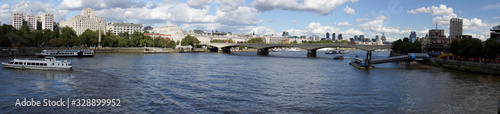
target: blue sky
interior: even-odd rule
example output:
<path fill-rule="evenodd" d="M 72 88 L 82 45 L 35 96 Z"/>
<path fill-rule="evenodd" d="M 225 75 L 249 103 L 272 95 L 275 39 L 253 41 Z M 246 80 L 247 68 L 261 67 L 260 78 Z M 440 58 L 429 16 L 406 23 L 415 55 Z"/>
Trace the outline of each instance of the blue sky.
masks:
<path fill-rule="evenodd" d="M 176 25 L 186 30 L 200 29 L 207 31 L 216 30 L 237 33 L 252 33 L 269 35 L 274 34 L 280 34 L 284 31 L 288 31 L 292 35 L 317 35 L 324 37 L 326 32 L 341 34 L 346 38 L 353 37 L 353 35 L 363 35 L 372 38 L 383 33 L 392 41 L 409 35 L 411 31 L 416 31 L 419 37 L 424 36 L 429 29 L 434 29 L 437 21 L 439 28 L 449 32 L 449 19 L 455 17 L 464 18 L 464 34 L 469 34 L 484 40 L 489 37 L 489 29 L 500 24 L 500 0 L 483 0 L 479 2 L 466 0 L 435 0 L 431 1 L 413 0 L 295 0 L 157 0 L 153 1 L 141 0 L 42 0 L 35 1 L 21 0 L 0 1 L 0 21 L 4 24 L 10 24 L 10 13 L 17 11 L 33 15 L 47 12 L 54 13 L 57 22 L 61 19 L 67 20 L 74 15 L 79 15 L 82 9 L 89 7 L 95 10 L 97 16 L 105 17 L 108 22 L 114 21 L 140 23 L 146 26 Z"/>

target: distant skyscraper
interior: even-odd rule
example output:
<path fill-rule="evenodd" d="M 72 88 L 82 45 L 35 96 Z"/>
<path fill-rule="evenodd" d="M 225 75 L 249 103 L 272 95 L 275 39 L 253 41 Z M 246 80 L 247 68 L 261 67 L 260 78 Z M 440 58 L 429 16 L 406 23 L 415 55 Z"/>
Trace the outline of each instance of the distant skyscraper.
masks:
<path fill-rule="evenodd" d="M 410 36 L 409 34 L 409 39 L 413 44 L 414 40 L 415 42 L 417 37 L 416 32 L 412 31 L 414 32 L 411 32 Z"/>
<path fill-rule="evenodd" d="M 289 32 L 284 31 L 282 35 L 283 36 L 289 36 Z"/>
<path fill-rule="evenodd" d="M 326 34 L 326 39 L 329 40 L 330 38 L 329 39 L 330 35 L 328 31 Z"/>
<path fill-rule="evenodd" d="M 354 41 L 359 41 L 359 39 L 357 35 L 354 35 Z"/>
<path fill-rule="evenodd" d="M 334 33 L 332 33 L 332 40 L 336 40 L 336 34 Z"/>
<path fill-rule="evenodd" d="M 454 39 L 459 38 L 460 38 L 460 35 L 461 37 L 463 30 L 462 32 L 463 28 L 463 19 L 456 18 L 452 18 L 451 20 L 450 18 L 450 38 Z"/>
<path fill-rule="evenodd" d="M 378 35 L 377 34 L 375 39 L 378 40 L 376 41 L 380 40 Z"/>
<path fill-rule="evenodd" d="M 338 40 L 343 40 L 342 34 L 339 34 L 338 36 Z"/>

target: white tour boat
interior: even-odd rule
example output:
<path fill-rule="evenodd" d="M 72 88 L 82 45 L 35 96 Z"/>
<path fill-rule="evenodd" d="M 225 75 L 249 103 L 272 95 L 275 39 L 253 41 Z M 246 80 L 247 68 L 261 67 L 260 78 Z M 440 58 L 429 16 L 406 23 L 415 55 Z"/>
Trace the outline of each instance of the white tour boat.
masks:
<path fill-rule="evenodd" d="M 40 53 L 36 53 L 37 56 L 42 57 L 48 56 L 61 57 L 93 57 L 94 55 L 94 51 L 92 50 L 44 50 Z"/>
<path fill-rule="evenodd" d="M 20 59 L 16 59 L 12 60 L 7 63 L 2 62 L 2 64 L 5 68 L 22 69 L 31 69 L 50 70 L 68 70 L 72 69 L 72 64 L 66 60 L 62 61 L 57 61 L 55 57 L 48 56 L 43 60 L 38 60 Z"/>

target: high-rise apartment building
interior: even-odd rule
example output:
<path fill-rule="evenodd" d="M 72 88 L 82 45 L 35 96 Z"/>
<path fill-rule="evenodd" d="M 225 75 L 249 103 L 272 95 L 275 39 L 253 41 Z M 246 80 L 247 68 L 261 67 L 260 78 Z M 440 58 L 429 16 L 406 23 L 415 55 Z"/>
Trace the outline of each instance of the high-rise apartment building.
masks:
<path fill-rule="evenodd" d="M 454 18 L 450 19 L 450 38 L 455 39 L 460 38 L 461 34 L 462 36 L 463 28 L 463 19 L 457 18 Z"/>
<path fill-rule="evenodd" d="M 13 12 L 11 16 L 11 25 L 16 29 L 20 29 L 23 23 L 23 13 L 21 12 Z"/>

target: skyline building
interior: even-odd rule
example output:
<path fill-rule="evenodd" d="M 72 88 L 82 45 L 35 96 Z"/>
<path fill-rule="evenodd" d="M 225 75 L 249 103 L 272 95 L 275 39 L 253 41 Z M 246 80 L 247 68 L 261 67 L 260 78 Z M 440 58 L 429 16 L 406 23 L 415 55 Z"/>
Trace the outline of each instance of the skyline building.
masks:
<path fill-rule="evenodd" d="M 386 37 L 384 32 L 383 35 L 381 37 L 382 42 L 386 42 Z"/>
<path fill-rule="evenodd" d="M 11 24 L 14 28 L 19 30 L 20 29 L 22 25 L 24 20 L 23 19 L 23 13 L 21 12 L 13 12 L 11 15 Z"/>
<path fill-rule="evenodd" d="M 416 41 L 417 37 L 416 33 L 417 32 L 414 31 L 410 32 L 409 39 L 412 43 Z"/>
<path fill-rule="evenodd" d="M 496 40 L 498 43 L 500 40 L 500 25 L 498 25 L 494 27 L 489 31 L 491 31 L 490 35 L 490 39 L 491 38 L 497 39 Z"/>
<path fill-rule="evenodd" d="M 332 33 L 332 40 L 334 40 L 335 42 L 336 38 L 336 34 L 334 33 Z"/>
<path fill-rule="evenodd" d="M 339 34 L 338 36 L 338 40 L 343 40 L 342 34 Z"/>
<path fill-rule="evenodd" d="M 450 36 L 449 36 L 452 40 L 455 39 L 460 38 L 461 34 L 462 36 L 463 28 L 463 19 L 457 18 L 454 18 L 450 19 Z"/>
<path fill-rule="evenodd" d="M 138 32 L 143 32 L 143 28 L 142 30 L 143 25 L 142 24 L 126 23 L 115 22 L 111 22 L 106 25 L 106 30 L 110 31 L 109 32 L 114 34 L 117 35 L 120 33 L 122 33 L 129 32 L 127 33 L 132 34 L 137 31 Z"/>
<path fill-rule="evenodd" d="M 171 40 L 177 41 L 181 41 L 185 36 L 184 32 L 179 26 L 171 25 L 166 25 L 168 26 L 163 26 L 157 27 L 152 30 L 153 33 L 157 33 L 169 35 L 173 35 L 171 37 Z"/>
<path fill-rule="evenodd" d="M 72 19 L 66 21 L 62 20 L 60 22 L 60 26 L 58 27 L 62 28 L 66 26 L 73 28 L 77 35 L 81 35 L 85 30 L 89 29 L 94 31 L 101 30 L 106 31 L 106 27 L 105 18 L 96 16 L 94 10 L 90 8 L 86 8 L 82 10 L 81 15 L 77 15 L 70 18 Z"/>
<path fill-rule="evenodd" d="M 326 39 L 329 40 L 330 40 L 330 35 L 328 31 L 326 34 Z"/>
<path fill-rule="evenodd" d="M 16 29 L 21 29 L 23 23 L 26 22 L 26 23 L 31 31 L 32 30 L 36 29 L 41 30 L 46 29 L 53 30 L 54 24 L 54 15 L 51 13 L 45 13 L 41 15 L 23 15 L 23 13 L 21 12 L 13 12 L 11 16 L 11 25 Z"/>

